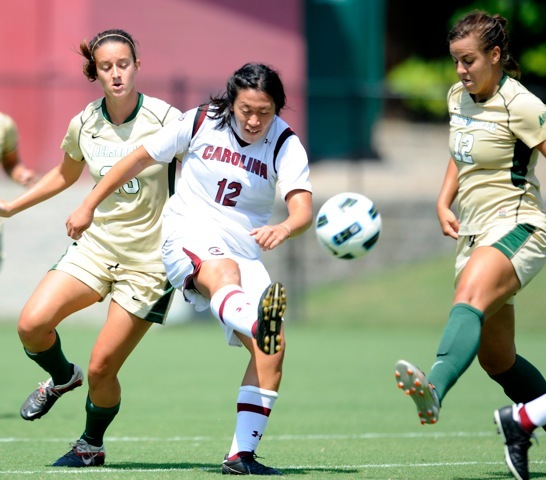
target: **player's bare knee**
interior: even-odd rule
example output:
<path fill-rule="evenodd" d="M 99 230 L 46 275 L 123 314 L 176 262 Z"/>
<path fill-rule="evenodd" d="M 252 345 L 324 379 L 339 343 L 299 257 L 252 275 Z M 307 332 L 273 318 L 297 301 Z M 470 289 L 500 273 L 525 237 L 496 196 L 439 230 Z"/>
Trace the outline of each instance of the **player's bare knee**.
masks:
<path fill-rule="evenodd" d="M 48 324 L 43 322 L 39 315 L 31 312 L 26 312 L 24 310 L 20 317 L 17 327 L 18 336 L 24 345 L 32 345 L 36 343 L 40 343 L 46 340 L 49 335 L 54 335 L 54 328 Z"/>
<path fill-rule="evenodd" d="M 217 269 L 217 274 L 219 279 L 222 283 L 226 285 L 231 284 L 241 285 L 241 274 L 238 263 L 230 259 L 226 259 L 218 264 Z"/>
<path fill-rule="evenodd" d="M 238 263 L 231 259 L 223 259 L 221 260 L 208 260 L 204 262 L 199 273 L 196 283 L 205 285 L 209 291 L 214 292 L 223 286 L 228 285 L 241 285 L 241 274 Z"/>
<path fill-rule="evenodd" d="M 88 368 L 88 381 L 90 388 L 95 388 L 104 382 L 112 379 L 116 377 L 118 370 L 114 371 L 110 366 L 109 368 L 108 362 L 101 359 L 91 359 Z"/>

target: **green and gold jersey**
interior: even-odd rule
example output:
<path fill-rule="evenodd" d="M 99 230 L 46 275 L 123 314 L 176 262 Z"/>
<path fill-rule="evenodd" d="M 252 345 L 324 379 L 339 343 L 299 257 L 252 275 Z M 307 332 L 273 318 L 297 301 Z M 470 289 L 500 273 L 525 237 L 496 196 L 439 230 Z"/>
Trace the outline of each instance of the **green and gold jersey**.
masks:
<path fill-rule="evenodd" d="M 174 167 L 178 162 L 172 162 L 172 166 L 159 164 L 151 166 L 104 200 L 96 209 L 93 223 L 78 242 L 87 248 L 91 255 L 97 255 L 109 262 L 145 272 L 163 271 L 160 248 L 161 222 L 162 209 L 174 184 Z M 91 103 L 78 115 L 71 120 L 67 133 L 60 147 L 75 160 L 86 162 L 93 180 L 98 183 L 114 164 L 141 145 L 144 140 L 181 115 L 180 111 L 161 100 L 139 94 L 139 102 L 133 114 L 121 125 L 116 125 L 109 121 L 104 99 L 98 99 Z"/>
<path fill-rule="evenodd" d="M 0 161 L 5 154 L 13 151 L 17 148 L 18 138 L 18 134 L 16 126 L 12 118 L 9 116 L 0 112 Z"/>
<path fill-rule="evenodd" d="M 497 93 L 487 101 L 476 103 L 460 83 L 455 84 L 448 93 L 448 106 L 450 117 L 450 136 L 449 143 L 451 155 L 458 167 L 458 205 L 461 225 L 459 232 L 462 236 L 482 233 L 495 223 L 528 223 L 546 230 L 546 218 L 538 180 L 535 174 L 538 152 L 535 147 L 546 139 L 546 105 L 516 80 L 505 76 Z"/>

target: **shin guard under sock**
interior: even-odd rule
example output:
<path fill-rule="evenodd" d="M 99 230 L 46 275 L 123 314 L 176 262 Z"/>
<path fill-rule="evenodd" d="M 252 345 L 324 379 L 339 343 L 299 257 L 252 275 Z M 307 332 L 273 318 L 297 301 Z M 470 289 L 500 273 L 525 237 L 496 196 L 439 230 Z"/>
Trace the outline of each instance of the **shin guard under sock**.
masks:
<path fill-rule="evenodd" d="M 85 430 L 81 437 L 84 440 L 91 445 L 99 447 L 103 445 L 103 438 L 106 430 L 113 420 L 119 411 L 120 407 L 120 403 L 113 407 L 107 408 L 98 407 L 92 403 L 88 394 L 86 402 L 86 410 L 87 414 Z"/>
<path fill-rule="evenodd" d="M 278 396 L 277 392 L 260 388 L 253 386 L 246 385 L 240 387 L 237 402 L 237 420 L 235 432 L 229 452 L 229 457 L 241 452 L 253 452 L 257 450 L 258 444 L 264 433 L 268 422 L 269 417 Z"/>
<path fill-rule="evenodd" d="M 54 385 L 64 385 L 69 381 L 73 375 L 73 366 L 66 358 L 62 350 L 60 336 L 56 330 L 56 339 L 52 347 L 45 351 L 36 353 L 30 352 L 25 348 L 24 349 L 26 355 L 43 369 L 51 375 Z"/>
<path fill-rule="evenodd" d="M 238 285 L 226 285 L 218 290 L 212 297 L 210 303 L 210 308 L 213 315 L 223 323 L 235 330 L 251 338 L 254 338 L 252 329 L 257 319 L 257 309 L 256 305 Z"/>
<path fill-rule="evenodd" d="M 537 368 L 521 356 L 517 355 L 514 365 L 508 371 L 495 375 L 489 376 L 502 387 L 506 395 L 516 404 L 522 403 L 526 403 L 546 393 L 546 380 Z"/>
<path fill-rule="evenodd" d="M 508 370 L 499 374 L 489 376 L 502 387 L 506 395 L 516 404 L 522 403 L 526 403 L 539 397 L 546 393 L 546 380 L 537 368 L 521 356 L 516 355 L 516 360 L 513 366 Z M 542 427 L 546 431 L 546 425 Z"/>
<path fill-rule="evenodd" d="M 446 326 L 443 332 L 439 347 L 438 347 L 436 360 L 427 378 L 434 386 L 440 402 L 476 357 L 480 341 L 481 329 L 484 317 L 482 312 L 467 304 L 460 303 L 453 306 Z"/>

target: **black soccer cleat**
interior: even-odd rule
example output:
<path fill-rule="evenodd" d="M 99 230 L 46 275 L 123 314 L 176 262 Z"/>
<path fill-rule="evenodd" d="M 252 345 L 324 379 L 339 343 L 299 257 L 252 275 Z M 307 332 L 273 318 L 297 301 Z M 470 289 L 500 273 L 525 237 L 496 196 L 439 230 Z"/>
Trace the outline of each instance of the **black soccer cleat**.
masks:
<path fill-rule="evenodd" d="M 256 461 L 257 455 L 253 452 L 241 452 L 237 458 L 233 460 L 228 460 L 228 456 L 227 453 L 222 464 L 222 474 L 229 475 L 271 475 L 282 476 L 283 473 L 271 467 L 266 466 Z"/>
<path fill-rule="evenodd" d="M 273 355 L 282 350 L 280 333 L 283 321 L 283 317 L 286 307 L 286 292 L 281 283 L 275 282 L 268 286 L 262 294 L 258 307 L 258 322 L 256 335 L 256 339 L 259 349 L 266 354 Z"/>
<path fill-rule="evenodd" d="M 51 378 L 44 382 L 39 384 L 39 387 L 30 394 L 23 404 L 20 410 L 20 414 L 23 419 L 31 421 L 38 419 L 45 415 L 62 395 L 82 385 L 84 376 L 81 368 L 73 364 L 73 375 L 69 382 L 63 385 L 54 385 Z"/>
<path fill-rule="evenodd" d="M 531 441 L 532 434 L 525 431 L 513 417 L 513 410 L 514 406 L 507 406 L 494 411 L 494 421 L 497 425 L 498 433 L 504 438 L 504 444 L 505 460 L 508 467 L 511 472 L 517 480 L 529 480 L 528 457 L 528 451 L 531 446 Z"/>
<path fill-rule="evenodd" d="M 96 447 L 89 444 L 81 438 L 72 445 L 70 451 L 65 454 L 52 464 L 51 466 L 76 468 L 98 466 L 104 465 L 105 459 L 105 450 L 103 446 L 99 447 Z"/>

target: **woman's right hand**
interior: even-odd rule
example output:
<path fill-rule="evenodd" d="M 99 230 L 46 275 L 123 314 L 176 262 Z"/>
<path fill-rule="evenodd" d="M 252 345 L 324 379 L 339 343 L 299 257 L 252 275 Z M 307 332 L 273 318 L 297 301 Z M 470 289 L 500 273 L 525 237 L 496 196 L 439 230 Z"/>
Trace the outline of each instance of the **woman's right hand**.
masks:
<path fill-rule="evenodd" d="M 460 225 L 459 221 L 456 216 L 450 208 L 446 207 L 437 207 L 437 213 L 440 225 L 444 236 L 448 236 L 454 239 L 458 238 L 459 225 Z"/>
<path fill-rule="evenodd" d="M 94 215 L 94 211 L 87 208 L 83 205 L 80 205 L 77 209 L 72 212 L 65 223 L 67 230 L 67 235 L 71 238 L 75 240 L 79 240 L 84 232 L 91 224 L 93 220 Z"/>

